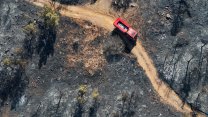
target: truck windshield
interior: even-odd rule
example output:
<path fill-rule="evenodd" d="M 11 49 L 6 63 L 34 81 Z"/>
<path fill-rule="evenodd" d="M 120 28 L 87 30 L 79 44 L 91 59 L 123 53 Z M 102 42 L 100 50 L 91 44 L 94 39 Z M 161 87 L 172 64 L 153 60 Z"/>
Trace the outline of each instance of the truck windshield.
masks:
<path fill-rule="evenodd" d="M 126 32 L 128 29 L 129 28 L 120 22 L 118 22 L 118 26 L 119 26 L 125 30 Z"/>

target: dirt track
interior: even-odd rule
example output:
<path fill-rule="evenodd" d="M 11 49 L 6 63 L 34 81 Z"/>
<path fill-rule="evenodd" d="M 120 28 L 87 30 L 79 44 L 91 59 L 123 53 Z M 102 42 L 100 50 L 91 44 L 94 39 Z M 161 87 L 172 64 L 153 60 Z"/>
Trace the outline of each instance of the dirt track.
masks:
<path fill-rule="evenodd" d="M 191 113 L 193 112 L 189 105 L 185 104 L 183 102 L 177 94 L 164 82 L 158 77 L 158 74 L 156 69 L 151 59 L 148 55 L 148 54 L 143 47 L 141 42 L 137 42 L 135 47 L 133 48 L 131 52 L 137 57 L 137 61 L 143 69 L 150 80 L 152 84 L 152 85 L 159 95 L 164 103 L 170 104 L 172 106 L 177 110 L 183 113 Z M 96 25 L 104 28 L 110 31 L 111 31 L 114 29 L 113 25 L 112 25 L 115 18 L 114 17 L 109 15 L 105 15 L 105 14 L 89 8 L 90 7 L 70 6 L 63 6 L 62 10 L 60 10 L 60 13 L 65 16 L 73 18 L 76 18 L 89 21 Z M 30 0 L 31 3 L 36 5 L 42 7 L 45 5 L 50 5 L 48 1 L 46 0 L 36 0 L 36 2 L 31 2 Z M 204 115 L 200 113 L 198 113 L 198 116 L 202 117 Z M 57 5 L 58 7 L 58 2 Z"/>
<path fill-rule="evenodd" d="M 108 30 L 112 30 L 114 29 L 114 25 L 113 27 L 112 23 L 115 19 L 114 17 L 109 15 L 103 14 L 102 13 L 97 11 L 98 10 L 93 10 L 88 7 L 71 6 L 66 6 L 62 5 L 62 10 L 60 10 L 60 13 L 65 16 L 78 19 L 82 19 L 92 22 L 92 23 L 104 28 Z M 50 5 L 50 3 L 46 1 L 49 1 L 47 0 L 35 0 L 37 1 L 32 3 L 38 6 L 43 7 L 45 5 Z M 57 6 L 59 6 L 58 2 L 56 5 Z"/>

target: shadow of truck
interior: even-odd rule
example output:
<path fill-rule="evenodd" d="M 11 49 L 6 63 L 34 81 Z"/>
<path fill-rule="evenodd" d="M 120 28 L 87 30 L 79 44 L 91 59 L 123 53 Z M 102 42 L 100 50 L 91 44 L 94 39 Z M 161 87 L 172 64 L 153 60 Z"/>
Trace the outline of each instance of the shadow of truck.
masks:
<path fill-rule="evenodd" d="M 123 33 L 119 30 L 116 28 L 112 31 L 111 35 L 112 33 L 112 36 L 119 36 L 122 41 L 125 45 L 125 52 L 130 53 L 131 51 L 134 47 L 135 45 L 136 47 L 136 40 L 129 38 L 129 36 L 127 34 Z"/>

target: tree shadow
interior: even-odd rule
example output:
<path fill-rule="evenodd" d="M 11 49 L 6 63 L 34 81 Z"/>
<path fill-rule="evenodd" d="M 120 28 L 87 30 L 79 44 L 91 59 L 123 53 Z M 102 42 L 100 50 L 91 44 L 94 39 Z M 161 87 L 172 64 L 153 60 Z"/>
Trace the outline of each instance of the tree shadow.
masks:
<path fill-rule="evenodd" d="M 89 113 L 89 117 L 96 117 L 97 112 L 100 105 L 100 103 L 96 100 L 94 100 L 93 104 L 90 108 Z"/>
<path fill-rule="evenodd" d="M 54 46 L 57 36 L 56 26 L 50 25 L 49 26 L 45 20 L 45 22 L 39 21 L 35 21 L 37 22 L 37 26 L 36 28 L 36 23 L 34 24 L 33 22 L 34 27 L 33 28 L 35 29 L 29 29 L 31 30 L 25 33 L 26 34 L 25 38 L 23 42 L 23 51 L 21 55 L 21 58 L 24 59 L 32 59 L 33 54 L 37 53 L 39 56 L 39 61 L 38 65 L 39 69 L 44 65 L 46 64 L 47 60 L 50 55 L 53 56 L 54 52 Z M 27 26 L 31 26 L 29 25 L 33 23 L 30 21 Z"/>
<path fill-rule="evenodd" d="M 125 91 L 122 95 L 122 100 L 121 98 L 122 104 L 122 105 L 123 106 L 119 107 L 120 111 L 115 113 L 117 114 L 113 116 L 116 117 L 118 117 L 116 116 L 123 117 L 131 117 L 135 116 L 135 114 L 137 106 L 137 100 L 138 96 L 136 95 L 134 91 L 129 94 L 126 92 Z"/>
<path fill-rule="evenodd" d="M 90 0 L 90 4 L 93 4 L 97 2 L 97 0 Z"/>
<path fill-rule="evenodd" d="M 78 102 L 76 103 L 75 114 L 74 112 L 73 117 L 82 117 L 82 115 L 84 111 L 83 104 Z"/>
<path fill-rule="evenodd" d="M 44 65 L 46 64 L 47 60 L 50 55 L 53 56 L 54 52 L 54 46 L 56 39 L 56 28 L 52 26 L 47 27 L 45 24 L 40 22 L 38 26 L 40 30 L 40 35 L 38 39 L 38 43 L 36 48 L 37 52 L 39 55 L 40 59 L 39 60 L 39 64 L 38 62 L 39 69 Z"/>
<path fill-rule="evenodd" d="M 24 69 L 20 67 L 14 69 L 14 73 L 12 75 L 8 72 L 11 72 L 9 71 L 4 70 L 0 72 L 1 86 L 0 94 L 0 103 L 2 107 L 7 101 L 11 102 L 11 110 L 16 109 L 16 107 L 28 84 L 28 79 L 25 74 Z"/>
<path fill-rule="evenodd" d="M 181 96 L 184 103 L 183 103 L 182 107 L 183 107 L 185 103 L 189 93 L 191 90 L 190 81 L 190 77 L 188 76 L 189 77 L 185 77 L 182 82 L 183 86 L 180 90 L 180 91 L 182 95 L 183 96 Z"/>
<path fill-rule="evenodd" d="M 176 10 L 174 6 L 172 6 L 172 11 L 174 11 L 174 17 L 172 25 L 173 25 L 171 30 L 171 34 L 172 36 L 176 36 L 179 31 L 180 33 L 181 28 L 183 27 L 184 21 L 184 17 L 185 13 L 189 16 L 187 17 L 192 17 L 191 13 L 189 9 L 189 6 L 185 0 L 180 0 L 179 3 L 178 9 L 177 7 Z"/>
<path fill-rule="evenodd" d="M 23 53 L 21 54 L 21 58 L 24 59 L 32 59 L 33 53 L 34 55 L 35 45 L 34 47 L 35 44 L 33 43 L 37 43 L 34 41 L 36 40 L 36 36 L 33 34 L 26 34 L 26 36 L 23 42 Z"/>
<path fill-rule="evenodd" d="M 119 36 L 122 41 L 125 45 L 125 51 L 126 53 L 130 53 L 131 51 L 134 47 L 135 45 L 136 47 L 136 40 L 129 38 L 128 36 L 117 29 L 116 28 L 112 31 L 111 35 L 112 33 L 112 36 Z"/>
<path fill-rule="evenodd" d="M 74 117 L 82 117 L 84 110 L 84 106 L 86 101 L 85 98 L 85 92 L 86 94 L 85 87 L 84 86 L 80 86 L 80 88 L 78 92 L 77 101 L 75 105 L 75 110 L 73 114 L 71 115 Z"/>

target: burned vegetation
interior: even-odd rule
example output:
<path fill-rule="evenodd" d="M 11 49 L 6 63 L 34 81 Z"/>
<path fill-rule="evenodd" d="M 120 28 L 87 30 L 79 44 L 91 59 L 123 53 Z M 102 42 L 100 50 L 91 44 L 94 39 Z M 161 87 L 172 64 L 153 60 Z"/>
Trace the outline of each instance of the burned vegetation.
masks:
<path fill-rule="evenodd" d="M 50 55 L 53 56 L 54 50 L 54 46 L 56 39 L 56 33 L 57 26 L 59 22 L 59 17 L 58 12 L 46 6 L 45 6 L 43 11 L 39 20 L 35 20 L 28 23 L 24 28 L 26 35 L 23 46 L 24 50 L 24 55 L 22 56 L 26 59 L 30 58 L 32 59 L 33 54 L 38 54 L 40 59 L 38 64 L 39 68 L 46 64 L 47 60 L 47 59 Z"/>
<path fill-rule="evenodd" d="M 117 11 L 121 11 L 125 12 L 130 6 L 130 2 L 131 4 L 132 0 L 112 0 L 111 7 L 112 5 L 112 9 L 113 8 Z"/>
<path fill-rule="evenodd" d="M 2 62 L 0 62 L 4 65 L 1 67 L 0 76 L 0 85 L 1 83 L 0 92 L 0 101 L 1 105 L 0 106 L 4 106 L 7 102 L 7 104 L 11 104 L 11 110 L 15 109 L 19 102 L 21 97 L 24 95 L 25 91 L 28 86 L 29 80 L 25 72 L 25 69 L 27 65 L 29 60 L 31 60 L 34 55 L 34 54 L 38 54 L 40 58 L 39 61 L 39 68 L 41 68 L 42 64 L 46 64 L 47 58 L 48 56 L 53 54 L 54 49 L 54 45 L 56 38 L 56 25 L 57 27 L 59 17 L 57 13 L 56 13 L 51 9 L 47 7 L 45 7 L 44 12 L 41 17 L 40 20 L 36 20 L 30 21 L 27 25 L 23 27 L 23 30 L 25 34 L 25 39 L 23 40 L 23 44 L 21 48 L 16 48 L 14 53 L 10 56 L 4 58 Z"/>

